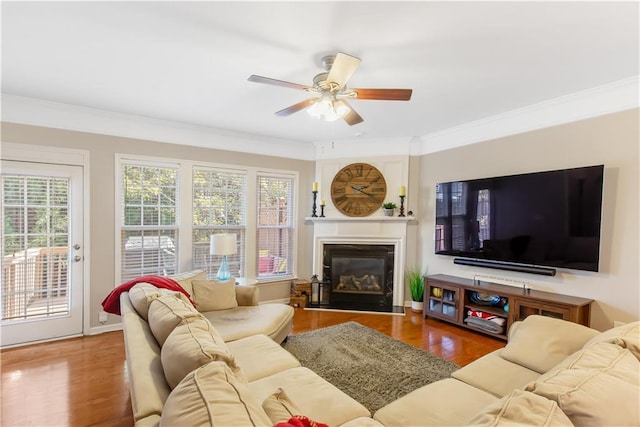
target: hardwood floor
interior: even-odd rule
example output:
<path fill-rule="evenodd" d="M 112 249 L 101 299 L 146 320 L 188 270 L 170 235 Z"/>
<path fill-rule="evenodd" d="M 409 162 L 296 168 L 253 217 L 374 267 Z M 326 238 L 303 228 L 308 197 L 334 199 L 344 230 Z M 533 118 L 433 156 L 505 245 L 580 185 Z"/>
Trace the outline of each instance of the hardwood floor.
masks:
<path fill-rule="evenodd" d="M 113 332 L 104 334 L 3 350 L 0 354 L 1 386 L 0 426 L 133 426 L 122 332 Z M 424 320 L 421 315 L 409 312 L 406 316 L 317 311 L 296 309 L 293 331 L 296 334 L 349 321 L 355 321 L 458 364 L 465 365 L 494 350 L 504 346 L 504 342 L 432 319 Z"/>

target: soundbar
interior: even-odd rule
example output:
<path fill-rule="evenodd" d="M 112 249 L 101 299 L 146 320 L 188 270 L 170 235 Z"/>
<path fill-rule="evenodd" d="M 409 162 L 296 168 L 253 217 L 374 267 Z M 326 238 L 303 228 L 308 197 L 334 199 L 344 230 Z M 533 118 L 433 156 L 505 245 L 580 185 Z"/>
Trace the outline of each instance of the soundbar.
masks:
<path fill-rule="evenodd" d="M 453 263 L 455 264 L 498 269 L 519 272 L 549 276 L 556 276 L 556 269 L 552 268 L 533 266 L 511 263 L 506 263 L 476 259 L 458 258 L 454 258 Z"/>

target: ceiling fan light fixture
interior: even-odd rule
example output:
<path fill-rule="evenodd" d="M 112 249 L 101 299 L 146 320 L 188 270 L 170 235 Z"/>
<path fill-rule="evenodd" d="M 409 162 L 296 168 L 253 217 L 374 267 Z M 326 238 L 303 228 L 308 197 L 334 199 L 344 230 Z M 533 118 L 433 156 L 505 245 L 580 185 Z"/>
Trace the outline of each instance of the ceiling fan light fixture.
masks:
<path fill-rule="evenodd" d="M 307 109 L 308 114 L 316 118 L 329 122 L 342 118 L 350 111 L 349 107 L 342 102 L 334 100 L 336 98 L 332 96 L 323 95 Z"/>

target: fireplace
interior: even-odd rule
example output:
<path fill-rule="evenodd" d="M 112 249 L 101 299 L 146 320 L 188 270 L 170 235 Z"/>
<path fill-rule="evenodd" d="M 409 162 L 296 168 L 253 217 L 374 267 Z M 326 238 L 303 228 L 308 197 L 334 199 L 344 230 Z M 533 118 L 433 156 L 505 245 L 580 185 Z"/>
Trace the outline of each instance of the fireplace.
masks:
<path fill-rule="evenodd" d="M 329 291 L 329 308 L 393 312 L 394 269 L 395 245 L 385 244 L 324 244 L 323 249 L 323 275 L 324 285 Z"/>

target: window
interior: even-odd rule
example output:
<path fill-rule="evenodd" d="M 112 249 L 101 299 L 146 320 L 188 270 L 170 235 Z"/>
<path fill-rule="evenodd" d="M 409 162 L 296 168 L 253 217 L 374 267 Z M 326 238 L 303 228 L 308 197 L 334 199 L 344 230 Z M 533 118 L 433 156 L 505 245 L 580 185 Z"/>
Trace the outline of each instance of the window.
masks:
<path fill-rule="evenodd" d="M 293 209 L 294 203 L 294 180 L 292 176 L 282 176 L 267 174 L 258 174 L 257 179 L 257 235 L 256 239 L 258 252 L 257 273 L 258 278 L 276 276 L 293 275 L 293 261 L 294 221 Z"/>
<path fill-rule="evenodd" d="M 116 260 L 117 284 L 144 275 L 168 275 L 195 269 L 205 269 L 209 278 L 214 278 L 221 262 L 221 256 L 213 256 L 209 254 L 210 235 L 220 233 L 234 233 L 237 237 L 237 254 L 226 256 L 233 277 L 255 279 L 260 282 L 288 279 L 295 274 L 295 237 L 296 199 L 294 195 L 297 179 L 297 172 L 270 170 L 239 166 L 118 154 L 116 158 L 117 181 L 116 200 L 116 216 L 119 222 L 116 228 Z"/>
<path fill-rule="evenodd" d="M 176 166 L 156 166 L 127 162 L 121 164 L 121 201 L 120 232 L 121 280 L 125 281 L 144 275 L 156 274 L 161 275 L 173 274 L 177 271 L 178 233 L 177 219 L 178 213 L 177 205 L 178 171 Z"/>
<path fill-rule="evenodd" d="M 233 277 L 242 277 L 245 269 L 246 213 L 246 197 L 247 189 L 246 172 L 240 171 L 193 168 L 193 219 L 192 230 L 193 236 L 192 245 L 193 269 L 205 269 L 210 277 L 214 275 L 221 262 L 221 256 L 213 256 L 209 254 L 210 235 L 216 233 L 233 233 L 237 235 L 238 248 L 236 254 L 227 256 L 230 270 Z"/>

